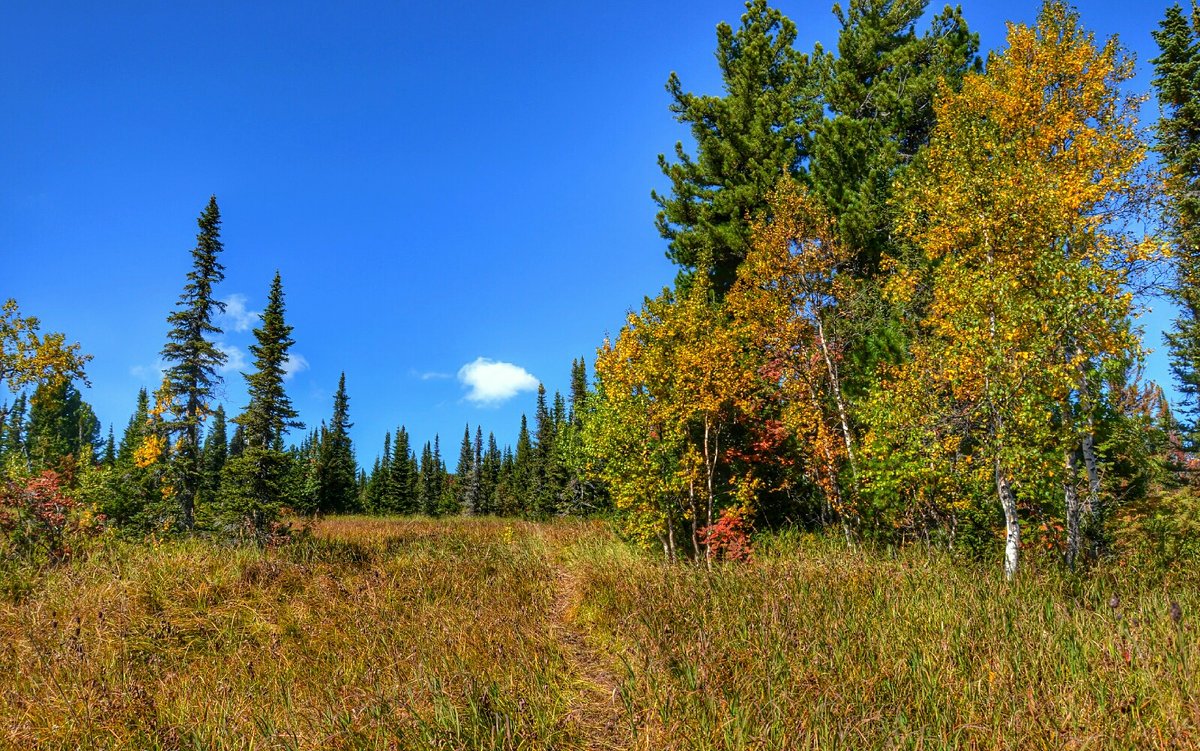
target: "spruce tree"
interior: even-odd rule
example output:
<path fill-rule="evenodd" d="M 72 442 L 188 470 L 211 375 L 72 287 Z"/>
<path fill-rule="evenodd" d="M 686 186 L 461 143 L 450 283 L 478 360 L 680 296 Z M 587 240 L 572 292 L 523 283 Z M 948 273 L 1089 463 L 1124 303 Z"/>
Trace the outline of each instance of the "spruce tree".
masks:
<path fill-rule="evenodd" d="M 146 388 L 141 388 L 138 394 L 134 413 L 127 424 L 118 448 L 117 457 L 117 463 L 124 465 L 132 465 L 134 453 L 144 440 L 149 412 L 149 397 Z"/>
<path fill-rule="evenodd" d="M 195 507 L 203 485 L 200 436 L 210 405 L 222 380 L 219 371 L 228 358 L 211 339 L 222 332 L 214 323 L 215 316 L 224 311 L 225 305 L 214 297 L 214 287 L 224 279 L 224 268 L 218 259 L 223 247 L 220 238 L 220 214 L 214 195 L 198 219 L 197 245 L 192 252 L 193 266 L 176 309 L 168 318 L 171 329 L 161 355 L 167 365 L 165 376 L 176 407 L 175 414 L 163 425 L 170 435 L 178 435 L 177 448 L 173 455 L 176 494 L 179 500 L 180 523 L 185 530 L 194 526 Z"/>
<path fill-rule="evenodd" d="M 348 416 L 348 398 L 345 387 L 345 376 L 342 372 L 334 401 L 332 417 L 329 424 L 322 434 L 318 484 L 319 488 L 319 509 L 328 513 L 343 513 L 353 511 L 357 505 L 357 468 L 348 431 L 352 425 Z"/>
<path fill-rule="evenodd" d="M 1178 3 L 1169 8 L 1157 31 L 1152 32 L 1161 53 L 1153 61 L 1155 76 L 1153 80 L 1162 114 L 1156 128 L 1157 140 L 1156 147 L 1166 173 L 1167 223 L 1174 248 L 1175 279 L 1171 291 L 1179 312 L 1171 331 L 1165 335 L 1169 347 L 1172 369 L 1184 402 L 1184 411 L 1191 419 L 1187 429 L 1187 444 L 1193 451 L 1200 442 L 1200 5 L 1193 1 L 1189 14 Z"/>
<path fill-rule="evenodd" d="M 291 334 L 293 328 L 284 321 L 285 304 L 280 274 L 276 272 L 269 291 L 267 304 L 261 316 L 261 325 L 253 331 L 257 342 L 248 348 L 254 357 L 255 372 L 244 374 L 250 401 L 242 415 L 235 420 L 245 431 L 247 447 L 278 451 L 282 451 L 286 430 L 303 427 L 285 389 L 285 376 L 290 347 L 294 344 Z"/>
<path fill-rule="evenodd" d="M 79 459 L 87 450 L 98 446 L 100 424 L 89 404 L 83 401 L 79 391 L 67 378 L 40 383 L 37 387 L 30 401 L 28 424 L 25 431 L 25 438 L 29 460 L 35 470 L 56 469 L 67 455 Z"/>
<path fill-rule="evenodd" d="M 241 425 L 236 425 L 233 435 L 229 442 L 228 459 L 239 457 L 243 454 L 246 446 L 245 434 Z"/>
<path fill-rule="evenodd" d="M 502 457 L 495 438 L 494 433 L 489 433 L 487 447 L 482 457 L 480 476 L 480 488 L 479 493 L 481 514 L 494 514 L 498 512 L 498 505 L 496 495 L 501 471 Z"/>
<path fill-rule="evenodd" d="M 209 498 L 216 498 L 219 489 L 221 474 L 229 455 L 226 414 L 223 405 L 218 405 L 213 415 L 213 421 L 206 436 L 203 449 L 203 456 L 205 479 L 205 495 Z"/>
<path fill-rule="evenodd" d="M 477 426 L 474 447 L 474 454 L 468 494 L 470 501 L 470 511 L 474 514 L 480 514 L 484 513 L 483 509 L 486 505 L 482 497 L 483 447 L 481 426 Z"/>
<path fill-rule="evenodd" d="M 115 466 L 116 462 L 116 447 L 114 430 L 110 422 L 102 458 L 102 462 L 105 467 L 111 468 Z"/>
<path fill-rule="evenodd" d="M 514 507 L 510 512 L 531 511 L 535 505 L 532 498 L 536 477 L 536 459 L 534 447 L 529 434 L 526 415 L 522 414 L 515 453 L 511 466 L 510 491 Z"/>
<path fill-rule="evenodd" d="M 460 454 L 455 472 L 455 484 L 456 504 L 461 512 L 468 513 L 475 513 L 475 500 L 471 495 L 472 486 L 471 478 L 475 472 L 474 452 L 471 440 L 469 425 L 467 423 L 460 449 Z"/>
<path fill-rule="evenodd" d="M 668 257 L 681 267 L 683 276 L 701 267 L 709 269 L 718 295 L 730 288 L 749 247 L 750 224 L 748 218 L 760 215 L 766 206 L 766 194 L 783 175 L 800 175 L 807 152 L 807 135 L 821 114 L 815 73 L 807 56 L 794 49 L 796 26 L 764 0 L 751 0 L 736 32 L 725 22 L 717 26 L 717 60 L 724 79 L 725 97 L 686 94 L 676 73 L 671 73 L 667 85 L 676 119 L 689 126 L 698 148 L 694 160 L 680 142 L 675 145 L 676 163 L 659 154 L 659 166 L 671 182 L 671 195 L 651 194 L 660 209 L 656 221 L 660 234 L 669 241 Z"/>
<path fill-rule="evenodd" d="M 411 514 L 418 510 L 416 485 L 417 477 L 412 465 L 413 460 L 408 435 L 403 425 L 396 430 L 396 437 L 392 448 L 391 469 L 391 483 L 393 496 L 390 502 L 392 513 Z"/>
<path fill-rule="evenodd" d="M 302 428 L 284 385 L 285 368 L 293 341 L 291 337 L 292 327 L 286 324 L 284 298 L 280 276 L 277 271 L 270 287 L 267 304 L 261 316 L 261 323 L 254 331 L 255 343 L 248 348 L 254 357 L 254 371 L 244 375 L 250 403 L 235 421 L 244 433 L 245 447 L 241 455 L 229 461 L 221 491 L 221 504 L 225 513 L 248 523 L 258 541 L 263 542 L 271 526 L 277 519 L 286 493 L 286 480 L 290 466 L 290 457 L 284 450 L 284 436 L 288 429 Z"/>
<path fill-rule="evenodd" d="M 437 511 L 437 481 L 431 444 L 426 442 L 422 451 L 419 464 L 418 499 L 420 511 L 427 515 L 435 515 Z"/>
<path fill-rule="evenodd" d="M 28 454 L 26 428 L 27 399 L 23 392 L 16 397 L 12 406 L 6 414 L 6 423 L 0 427 L 3 431 L 3 441 L 0 445 L 0 458 L 4 461 L 0 466 L 1 471 L 11 462 L 23 467 L 28 467 Z"/>
<path fill-rule="evenodd" d="M 577 360 L 573 360 L 571 372 L 571 385 L 569 407 L 569 421 L 573 424 L 577 425 L 581 423 L 588 392 L 587 372 L 585 359 L 581 357 Z"/>

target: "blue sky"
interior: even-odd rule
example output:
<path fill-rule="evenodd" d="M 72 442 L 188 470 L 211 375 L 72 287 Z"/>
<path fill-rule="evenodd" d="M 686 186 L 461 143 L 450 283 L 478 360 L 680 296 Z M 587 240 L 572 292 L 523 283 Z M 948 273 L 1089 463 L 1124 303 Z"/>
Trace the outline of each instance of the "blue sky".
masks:
<path fill-rule="evenodd" d="M 714 27 L 723 19 L 736 26 L 744 5 L 733 0 L 598 3 L 77 3 L 13 0 L 0 13 L 0 139 L 0 293 L 94 354 L 86 398 L 120 433 L 140 386 L 156 386 L 158 353 L 189 266 L 198 215 L 212 193 L 222 208 L 227 277 L 217 294 L 232 303 L 222 345 L 244 354 L 274 271 L 282 274 L 299 366 L 288 387 L 304 421 L 313 426 L 328 416 L 339 373 L 345 370 L 358 457 L 369 465 L 388 430 L 403 422 L 417 443 L 439 434 L 451 464 L 466 423 L 494 430 L 501 443 L 514 441 L 521 412 L 533 413 L 535 382 L 566 392 L 571 358 L 593 356 L 604 335 L 619 330 L 626 312 L 675 276 L 656 231 L 650 189 L 665 187 L 655 159 L 687 134 L 669 113 L 665 81 L 673 69 L 690 91 L 718 93 Z M 1149 90 L 1150 34 L 1168 3 L 1101 2 L 1080 2 L 1084 24 L 1104 37 L 1116 32 L 1138 59 L 1137 89 Z M 1005 20 L 1033 21 L 1039 1 L 964 2 L 962 6 L 985 49 L 1002 46 Z M 830 1 L 777 3 L 799 25 L 799 48 L 837 45 Z M 1160 350 L 1165 303 L 1144 319 L 1148 346 Z M 223 401 L 235 413 L 245 402 L 240 375 L 229 372 Z M 1161 351 L 1149 356 L 1150 376 L 1169 381 Z"/>

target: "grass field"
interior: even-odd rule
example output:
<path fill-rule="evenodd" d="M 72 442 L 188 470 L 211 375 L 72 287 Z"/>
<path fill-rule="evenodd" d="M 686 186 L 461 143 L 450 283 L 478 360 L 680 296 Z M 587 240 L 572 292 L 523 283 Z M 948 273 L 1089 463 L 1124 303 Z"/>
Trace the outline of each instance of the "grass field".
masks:
<path fill-rule="evenodd" d="M 244 749 L 389 748 L 403 749 L 1200 748 L 1199 575 L 1135 582 L 1114 571 L 1077 581 L 1033 570 L 1008 587 L 992 569 L 911 552 L 896 558 L 847 553 L 815 541 L 763 547 L 755 564 L 717 567 L 667 566 L 617 541 L 601 522 L 528 523 L 486 519 L 418 520 L 331 519 L 279 549 L 230 548 L 199 540 L 137 545 L 113 541 L 26 584 L 8 583 L 0 609 L 0 744 L 7 748 Z"/>

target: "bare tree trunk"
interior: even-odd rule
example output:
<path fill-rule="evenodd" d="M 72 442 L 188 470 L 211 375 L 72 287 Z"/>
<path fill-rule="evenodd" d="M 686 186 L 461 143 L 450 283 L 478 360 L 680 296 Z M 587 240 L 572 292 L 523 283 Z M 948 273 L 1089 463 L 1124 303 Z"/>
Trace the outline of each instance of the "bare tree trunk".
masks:
<path fill-rule="evenodd" d="M 714 499 L 714 480 L 716 460 L 719 444 L 719 430 L 712 428 L 709 418 L 706 414 L 704 425 L 704 456 L 706 472 L 707 493 L 706 504 L 706 521 L 708 533 L 705 543 L 705 553 L 706 565 L 711 569 L 712 552 L 711 537 L 713 523 Z M 710 447 L 710 435 L 712 443 Z"/>
<path fill-rule="evenodd" d="M 1077 492 L 1078 462 L 1077 455 L 1073 447 L 1064 449 L 1065 476 L 1063 482 L 1067 529 L 1067 541 L 1065 557 L 1068 568 L 1074 572 L 1080 548 L 1080 536 L 1081 528 L 1080 523 L 1082 508 Z"/>
<path fill-rule="evenodd" d="M 848 463 L 850 467 L 853 479 L 857 484 L 857 469 L 851 432 L 848 417 L 848 411 L 840 387 L 840 377 L 827 345 L 823 324 L 818 315 L 816 319 L 818 338 L 839 416 L 840 426 L 846 450 Z"/>
<path fill-rule="evenodd" d="M 1018 571 L 1020 550 L 1020 530 L 1015 497 L 1013 493 L 999 456 L 998 454 L 995 463 L 995 479 L 998 496 L 1004 512 L 1006 528 L 1006 536 L 1004 570 L 1006 580 L 1011 581 Z"/>
<path fill-rule="evenodd" d="M 1095 558 L 1098 554 L 1098 537 L 1096 528 L 1102 518 L 1101 497 L 1101 482 L 1094 442 L 1094 423 L 1090 414 L 1088 420 L 1088 428 L 1082 440 L 1081 449 L 1088 482 L 1088 494 L 1083 506 L 1082 525 L 1085 545 L 1084 554 L 1090 558 Z"/>

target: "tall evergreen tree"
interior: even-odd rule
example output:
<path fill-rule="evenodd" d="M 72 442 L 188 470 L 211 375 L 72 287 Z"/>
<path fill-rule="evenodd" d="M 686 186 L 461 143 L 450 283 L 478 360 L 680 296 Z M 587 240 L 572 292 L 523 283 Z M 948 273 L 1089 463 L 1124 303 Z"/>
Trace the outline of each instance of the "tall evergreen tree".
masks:
<path fill-rule="evenodd" d="M 241 456 L 244 452 L 246 445 L 245 433 L 241 425 L 236 425 L 233 435 L 229 442 L 228 459 L 232 459 Z"/>
<path fill-rule="evenodd" d="M 586 361 L 582 357 L 577 360 L 573 360 L 571 371 L 570 407 L 569 416 L 569 421 L 577 426 L 581 421 L 588 393 L 588 387 Z"/>
<path fill-rule="evenodd" d="M 893 185 L 928 140 L 934 124 L 933 101 L 940 84 L 960 89 L 963 76 L 973 67 L 978 68 L 978 35 L 970 32 L 959 9 L 947 7 L 932 19 L 928 30 L 919 36 L 915 27 L 926 11 L 927 0 L 850 0 L 847 10 L 836 4 L 833 10 L 840 26 L 836 56 L 817 46 L 812 59 L 820 74 L 822 100 L 830 115 L 815 128 L 810 171 L 815 192 L 837 218 L 843 242 L 854 250 L 854 274 L 869 278 L 878 273 L 881 258 L 895 252 Z"/>
<path fill-rule="evenodd" d="M 670 242 L 667 255 L 687 273 L 703 267 L 709 269 L 718 295 L 728 290 L 749 247 L 750 224 L 746 218 L 759 215 L 766 206 L 765 195 L 783 175 L 800 175 L 807 152 L 807 135 L 821 114 L 815 74 L 808 57 L 794 49 L 796 26 L 764 0 L 751 0 L 736 32 L 725 22 L 717 27 L 717 58 L 724 79 L 725 97 L 686 94 L 677 75 L 672 73 L 666 86 L 673 100 L 671 110 L 679 122 L 687 124 L 698 147 L 694 160 L 677 142 L 675 164 L 660 154 L 659 166 L 671 182 L 671 195 L 651 194 L 660 209 L 656 219 L 660 234 Z"/>
<path fill-rule="evenodd" d="M 276 272 L 269 291 L 267 304 L 261 316 L 261 325 L 253 331 L 257 342 L 248 348 L 254 357 L 255 371 L 244 376 L 250 401 L 244 412 L 236 421 L 245 431 L 247 446 L 282 452 L 285 433 L 290 429 L 303 427 L 286 391 L 284 382 L 290 347 L 294 344 L 291 334 L 293 328 L 284 321 L 285 304 L 280 274 Z M 344 376 L 339 390 L 344 398 Z M 342 403 L 343 412 L 347 405 Z"/>
<path fill-rule="evenodd" d="M 203 484 L 201 453 L 201 431 L 212 400 L 221 381 L 220 368 L 227 362 L 227 356 L 211 339 L 222 331 L 214 322 L 215 315 L 224 312 L 225 304 L 214 297 L 214 287 L 224 279 L 224 269 L 218 258 L 223 248 L 220 238 L 220 212 L 214 195 L 198 219 L 197 245 L 192 252 L 193 266 L 176 309 L 168 318 L 171 329 L 161 355 L 167 366 L 165 376 L 176 406 L 175 413 L 165 426 L 169 433 L 178 435 L 177 448 L 173 455 L 176 493 L 180 504 L 180 522 L 185 529 L 191 529 L 194 523 L 195 506 Z"/>
<path fill-rule="evenodd" d="M 102 461 L 105 467 L 111 468 L 115 466 L 116 462 L 116 447 L 114 430 L 110 423 L 102 457 Z"/>
<path fill-rule="evenodd" d="M 1153 81 L 1162 113 L 1158 122 L 1156 147 L 1167 175 L 1168 223 L 1174 247 L 1175 277 L 1172 293 L 1178 308 L 1178 316 L 1166 337 L 1170 352 L 1172 370 L 1184 400 L 1184 411 L 1192 419 L 1187 431 L 1188 443 L 1193 450 L 1200 444 L 1200 5 L 1193 0 L 1188 14 L 1178 3 L 1169 8 L 1157 31 L 1152 33 L 1161 52 L 1153 61 L 1155 76 Z"/>
<path fill-rule="evenodd" d="M 475 513 L 475 499 L 471 496 L 472 486 L 472 479 L 475 469 L 474 452 L 471 440 L 469 424 L 466 425 L 460 449 L 460 454 L 455 472 L 455 482 L 456 504 L 463 513 Z"/>
<path fill-rule="evenodd" d="M 408 435 L 404 426 L 400 426 L 396 432 L 396 437 L 392 448 L 391 471 L 391 483 L 394 496 L 391 502 L 394 513 L 409 514 L 418 511 L 417 494 L 417 474 L 413 468 L 413 459 Z"/>
<path fill-rule="evenodd" d="M 531 498 L 536 476 L 536 459 L 535 452 L 528 428 L 526 415 L 522 414 L 516 447 L 509 474 L 509 486 L 510 500 L 514 507 L 507 509 L 509 513 L 532 510 L 534 504 Z"/>
<path fill-rule="evenodd" d="M 348 398 L 345 387 L 345 376 L 342 372 L 334 399 L 333 413 L 329 425 L 322 435 L 319 486 L 320 511 L 345 513 L 353 510 L 357 504 L 357 467 L 348 430 L 353 424 L 349 421 Z"/>
<path fill-rule="evenodd" d="M 28 465 L 28 456 L 25 418 L 27 409 L 27 399 L 23 392 L 16 397 L 12 406 L 6 413 L 7 422 L 0 426 L 3 431 L 3 440 L 0 444 L 0 460 L 4 460 L 0 470 L 11 461 L 23 466 Z"/>
<path fill-rule="evenodd" d="M 284 450 L 284 434 L 289 429 L 303 427 L 284 387 L 285 366 L 288 360 L 288 351 L 294 342 L 291 335 L 293 328 L 284 321 L 285 306 L 281 278 L 277 271 L 272 282 L 260 326 L 254 329 L 255 342 L 249 349 L 254 358 L 254 371 L 244 375 L 250 402 L 236 421 L 243 430 L 246 444 L 242 455 L 230 461 L 222 488 L 222 506 L 226 513 L 234 515 L 249 523 L 257 540 L 262 541 L 270 526 L 277 518 L 286 493 L 285 481 L 290 467 L 290 457 Z"/>
<path fill-rule="evenodd" d="M 83 452 L 98 446 L 100 424 L 89 404 L 83 401 L 80 393 L 68 379 L 57 379 L 39 384 L 30 401 L 28 425 L 26 429 L 27 452 L 32 466 L 37 470 L 57 468 L 66 456 L 80 458 Z"/>
<path fill-rule="evenodd" d="M 427 515 L 434 515 L 437 511 L 437 481 L 431 444 L 427 441 L 422 450 L 419 464 L 418 499 L 420 511 Z"/>
<path fill-rule="evenodd" d="M 147 422 L 149 417 L 149 396 L 147 390 L 143 387 L 139 391 L 134 412 L 126 426 L 118 448 L 117 458 L 118 464 L 132 465 L 134 453 L 142 443 L 146 433 Z"/>
<path fill-rule="evenodd" d="M 482 514 L 486 504 L 482 496 L 483 449 L 482 430 L 481 426 L 477 426 L 474 444 L 474 454 L 468 494 L 470 501 L 469 509 L 472 514 Z"/>
<path fill-rule="evenodd" d="M 502 456 L 493 433 L 489 433 L 487 448 L 483 455 L 481 463 L 479 496 L 480 498 L 480 514 L 493 514 L 498 512 L 499 508 L 496 497 L 502 462 Z"/>
<path fill-rule="evenodd" d="M 205 495 L 210 498 L 215 498 L 219 489 L 221 474 L 228 458 L 228 442 L 226 414 L 223 405 L 218 405 L 213 415 L 213 420 L 204 441 L 203 452 L 203 458 L 205 478 Z"/>

